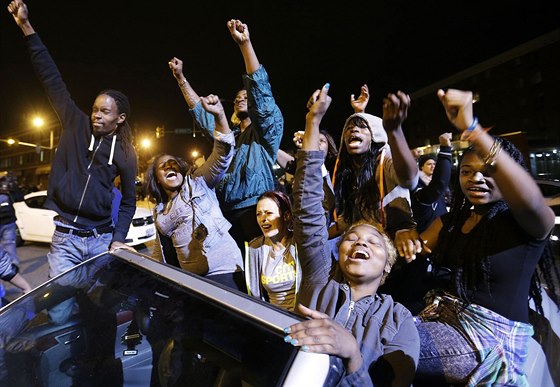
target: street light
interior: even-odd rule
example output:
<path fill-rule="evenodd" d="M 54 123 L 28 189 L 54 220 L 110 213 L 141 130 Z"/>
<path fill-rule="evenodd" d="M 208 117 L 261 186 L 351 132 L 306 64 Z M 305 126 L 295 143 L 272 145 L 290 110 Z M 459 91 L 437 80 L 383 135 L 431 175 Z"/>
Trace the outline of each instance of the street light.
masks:
<path fill-rule="evenodd" d="M 40 129 L 45 123 L 44 119 L 43 118 L 39 116 L 35 116 L 32 120 L 32 122 L 35 127 Z M 53 150 L 54 148 L 54 132 L 51 128 L 50 130 L 49 141 L 49 147 L 46 149 Z"/>
<path fill-rule="evenodd" d="M 151 147 L 151 143 L 150 139 L 145 138 L 141 140 L 141 146 L 142 148 L 147 150 L 148 149 Z"/>
<path fill-rule="evenodd" d="M 199 156 L 199 152 L 197 150 L 193 150 L 191 154 L 192 158 L 195 159 Z"/>

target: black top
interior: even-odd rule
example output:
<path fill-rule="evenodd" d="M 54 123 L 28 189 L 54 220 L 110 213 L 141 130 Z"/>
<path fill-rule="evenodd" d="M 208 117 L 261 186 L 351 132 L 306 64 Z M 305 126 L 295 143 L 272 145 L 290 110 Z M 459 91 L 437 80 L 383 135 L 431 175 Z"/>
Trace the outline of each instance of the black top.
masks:
<path fill-rule="evenodd" d="M 472 302 L 489 309 L 511 320 L 528 323 L 528 298 L 531 278 L 541 256 L 547 240 L 537 240 L 527 234 L 517 223 L 509 210 L 496 215 L 490 222 L 490 229 L 499 231 L 494 233 L 488 247 L 490 251 L 489 260 L 489 286 L 478 284 L 477 290 L 473 291 L 470 297 Z M 463 252 L 467 252 L 466 257 L 481 236 L 474 228 L 469 234 L 460 233 L 458 238 L 450 244 L 459 255 Z M 445 258 L 448 267 L 452 269 L 455 275 L 457 269 L 452 262 L 453 257 L 449 256 Z M 451 293 L 458 294 L 457 289 L 450 289 Z M 444 222 L 448 215 L 443 215 Z"/>

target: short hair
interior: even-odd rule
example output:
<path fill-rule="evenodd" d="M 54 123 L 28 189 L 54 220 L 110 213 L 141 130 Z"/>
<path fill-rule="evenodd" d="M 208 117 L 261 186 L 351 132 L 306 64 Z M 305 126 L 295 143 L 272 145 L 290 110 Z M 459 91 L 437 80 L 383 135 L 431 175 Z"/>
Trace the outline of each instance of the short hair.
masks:
<path fill-rule="evenodd" d="M 376 230 L 382 238 L 384 243 L 387 258 L 387 262 L 390 268 L 395 264 L 397 257 L 397 252 L 391 240 L 380 224 L 376 224 L 362 220 L 354 223 L 344 232 L 337 243 L 337 247 L 339 247 L 341 243 L 348 234 L 356 227 L 364 225 L 369 226 Z M 384 271 L 380 284 L 382 286 L 390 272 Z"/>
<path fill-rule="evenodd" d="M 425 154 L 427 155 L 423 155 L 418 158 L 418 165 L 421 170 L 422 168 L 427 161 L 430 160 L 437 161 L 437 159 L 435 155 L 433 154 Z"/>

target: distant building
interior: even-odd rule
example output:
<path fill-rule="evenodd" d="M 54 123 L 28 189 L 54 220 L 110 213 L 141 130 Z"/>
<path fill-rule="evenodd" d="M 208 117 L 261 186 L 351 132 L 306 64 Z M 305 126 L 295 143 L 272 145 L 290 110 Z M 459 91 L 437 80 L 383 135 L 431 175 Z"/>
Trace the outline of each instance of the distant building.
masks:
<path fill-rule="evenodd" d="M 412 147 L 427 146 L 438 143 L 438 136 L 445 131 L 451 131 L 452 129 L 444 114 L 443 108 L 436 95 L 438 89 L 454 88 L 473 91 L 478 101 L 475 106 L 475 113 L 483 125 L 492 127 L 491 133 L 496 135 L 521 131 L 522 148 L 528 159 L 533 175 L 560 178 L 560 70 L 560 29 L 551 32 L 433 84 L 411 94 L 413 104 L 406 124 L 408 141 Z"/>

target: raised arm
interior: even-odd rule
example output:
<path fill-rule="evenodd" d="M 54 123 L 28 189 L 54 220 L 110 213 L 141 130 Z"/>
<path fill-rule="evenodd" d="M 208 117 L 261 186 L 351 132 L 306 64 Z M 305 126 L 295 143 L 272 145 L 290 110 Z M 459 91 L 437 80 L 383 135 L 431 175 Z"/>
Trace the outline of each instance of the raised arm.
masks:
<path fill-rule="evenodd" d="M 450 89 L 446 92 L 440 89 L 437 94 L 444 107 L 450 122 L 462 133 L 462 137 L 470 141 L 480 158 L 485 161 L 487 173 L 494 179 L 517 222 L 528 233 L 536 238 L 542 239 L 548 236 L 554 224 L 554 214 L 551 208 L 547 206 L 541 192 L 531 175 L 505 152 L 500 152 L 500 148 L 492 137 L 474 119 L 472 103 L 472 92 Z"/>
<path fill-rule="evenodd" d="M 173 75 L 177 81 L 185 100 L 187 103 L 190 109 L 193 109 L 200 100 L 199 96 L 194 90 L 189 83 L 184 75 L 183 70 L 183 61 L 175 57 L 173 57 L 168 63 Z"/>
<path fill-rule="evenodd" d="M 242 54 L 245 64 L 246 72 L 249 76 L 260 68 L 260 64 L 257 57 L 251 42 L 248 26 L 239 20 L 232 19 L 227 22 L 227 26 L 233 39 L 238 45 Z"/>
<path fill-rule="evenodd" d="M 303 274 L 297 302 L 307 306 L 315 305 L 316 291 L 328 280 L 332 262 L 328 241 L 328 235 L 322 203 L 323 197 L 321 166 L 323 161 L 324 155 L 319 146 L 319 124 L 330 103 L 331 98 L 327 95 L 328 85 L 325 85 L 319 97 L 319 89 L 314 93 L 313 100 L 312 107 L 306 117 L 306 132 L 304 137 L 302 150 L 298 151 L 296 172 L 294 177 L 293 192 L 294 238 L 297 244 Z"/>
<path fill-rule="evenodd" d="M 360 93 L 359 97 L 356 99 L 354 98 L 354 94 L 351 94 L 350 99 L 350 103 L 354 111 L 354 113 L 361 113 L 365 112 L 365 110 L 369 101 L 369 90 L 367 84 L 365 84 L 361 86 Z"/>
<path fill-rule="evenodd" d="M 28 16 L 28 12 L 26 4 L 20 0 L 14 0 L 9 3 L 8 8 L 9 11 L 12 15 L 16 23 L 21 29 L 25 36 L 27 36 L 36 33 L 30 22 Z"/>
<path fill-rule="evenodd" d="M 388 141 L 391 151 L 394 166 L 399 182 L 402 187 L 411 189 L 416 186 L 418 179 L 418 167 L 411 153 L 402 129 L 402 124 L 406 118 L 408 109 L 410 105 L 410 96 L 398 90 L 397 94 L 389 94 L 383 101 L 383 125 L 388 135 Z"/>
<path fill-rule="evenodd" d="M 281 167 L 285 170 L 286 170 L 289 163 L 293 163 L 295 159 L 293 156 L 281 149 L 278 149 L 277 155 L 277 159 L 276 160 L 278 164 Z"/>
<path fill-rule="evenodd" d="M 222 178 L 230 164 L 233 157 L 233 150 L 235 143 L 234 135 L 230 129 L 223 107 L 218 96 L 213 95 L 201 98 L 202 107 L 211 115 L 214 117 L 216 125 L 215 127 L 213 151 L 207 161 L 199 168 L 195 172 L 195 176 L 203 176 L 208 186 L 211 188 L 215 187 Z"/>
<path fill-rule="evenodd" d="M 414 192 L 413 196 L 417 199 L 419 203 L 426 205 L 430 205 L 438 200 L 445 192 L 449 186 L 452 165 L 451 164 L 451 133 L 444 133 L 439 136 L 440 148 L 437 159 L 431 182 L 425 187 Z"/>

